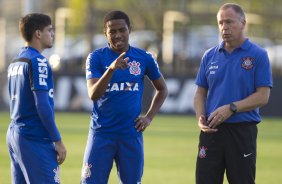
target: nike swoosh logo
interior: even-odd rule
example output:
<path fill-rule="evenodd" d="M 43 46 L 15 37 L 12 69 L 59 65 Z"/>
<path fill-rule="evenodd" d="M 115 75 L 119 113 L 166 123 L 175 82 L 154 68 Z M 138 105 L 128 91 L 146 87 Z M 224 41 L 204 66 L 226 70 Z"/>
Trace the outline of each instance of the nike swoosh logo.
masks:
<path fill-rule="evenodd" d="M 244 156 L 245 158 L 253 154 L 251 153 L 247 154 L 244 154 Z"/>
<path fill-rule="evenodd" d="M 212 61 L 211 64 L 214 64 L 218 62 L 219 61 Z"/>

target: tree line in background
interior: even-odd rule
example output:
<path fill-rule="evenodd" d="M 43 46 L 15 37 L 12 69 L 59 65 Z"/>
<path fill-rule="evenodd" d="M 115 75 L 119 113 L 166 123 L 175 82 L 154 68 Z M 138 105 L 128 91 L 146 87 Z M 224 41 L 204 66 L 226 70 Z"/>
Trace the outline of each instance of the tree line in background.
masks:
<path fill-rule="evenodd" d="M 95 35 L 103 33 L 103 18 L 106 12 L 113 10 L 121 10 L 126 12 L 129 16 L 131 20 L 133 31 L 138 30 L 149 30 L 155 32 L 158 38 L 154 40 L 159 49 L 158 58 L 162 65 L 163 60 L 162 55 L 162 50 L 164 27 L 164 16 L 166 12 L 171 11 L 178 12 L 187 17 L 187 21 L 174 21 L 174 32 L 179 38 L 176 37 L 175 45 L 184 51 L 178 53 L 174 53 L 174 63 L 167 68 L 175 68 L 174 72 L 178 73 L 185 72 L 190 68 L 194 73 L 197 68 L 200 58 L 191 59 L 187 60 L 185 53 L 187 50 L 187 43 L 182 43 L 190 37 L 200 37 L 197 35 L 190 35 L 191 31 L 196 27 L 207 25 L 217 27 L 216 20 L 216 14 L 220 6 L 229 1 L 225 0 L 133 0 L 51 0 L 47 1 L 43 0 L 21 0 L 21 6 L 28 1 L 35 6 L 34 10 L 50 14 L 56 23 L 57 21 L 56 15 L 60 9 L 68 10 L 66 15 L 65 26 L 66 36 L 82 39 L 88 42 L 85 53 L 88 53 L 95 48 L 91 40 Z M 282 0 L 268 0 L 267 3 L 263 0 L 235 0 L 234 2 L 240 4 L 247 13 L 247 35 L 251 37 L 263 38 L 263 41 L 268 40 L 274 45 L 282 45 L 282 11 Z M 14 32 L 14 35 L 18 35 L 17 27 L 18 19 L 23 8 L 15 9 L 14 7 L 19 4 L 19 0 L 0 0 L 0 18 L 4 16 L 7 21 L 7 34 Z M 215 32 L 211 32 L 209 26 L 205 32 L 212 34 L 218 34 Z M 281 63 L 277 73 L 282 74 L 282 65 Z M 276 54 L 280 47 L 269 52 Z M 7 8 L 7 3 L 12 3 L 12 9 Z M 205 38 L 201 38 L 207 42 L 211 41 Z M 206 48 L 197 48 L 203 50 Z M 82 63 L 85 58 L 80 61 Z M 193 30 L 196 32 L 199 30 Z"/>
<path fill-rule="evenodd" d="M 127 12 L 131 19 L 134 27 L 134 29 L 150 29 L 158 32 L 162 32 L 162 26 L 164 11 L 172 10 L 181 12 L 192 18 L 190 24 L 216 24 L 216 13 L 219 7 L 223 4 L 231 1 L 222 0 L 141 0 L 143 1 L 135 0 L 102 0 L 104 1 L 96 0 L 65 0 L 64 4 L 71 9 L 73 13 L 69 22 L 69 26 L 70 33 L 74 33 L 78 34 L 81 29 L 87 29 L 92 28 L 91 31 L 95 31 L 102 32 L 102 20 L 105 13 L 110 10 L 117 9 Z M 232 1 L 241 5 L 247 13 L 256 14 L 258 17 L 257 22 L 253 22 L 252 25 L 255 28 L 249 30 L 252 34 L 256 34 L 262 36 L 266 36 L 274 40 L 281 39 L 282 37 L 282 26 L 281 22 L 282 14 L 281 10 L 282 8 L 282 0 L 268 0 L 267 3 L 263 0 L 237 0 Z"/>
<path fill-rule="evenodd" d="M 230 1 L 222 0 L 141 0 L 106 0 L 102 1 L 96 0 L 65 0 L 64 3 L 72 12 L 71 17 L 68 21 L 67 33 L 73 35 L 80 34 L 83 29 L 87 40 L 90 40 L 95 34 L 103 32 L 103 17 L 107 11 L 115 9 L 122 10 L 128 13 L 132 22 L 133 30 L 153 30 L 160 36 L 157 42 L 161 45 L 163 40 L 162 39 L 164 18 L 165 11 L 177 11 L 188 17 L 189 21 L 185 22 L 175 22 L 175 32 L 181 33 L 179 34 L 183 36 L 194 26 L 201 25 L 212 25 L 216 26 L 216 13 L 221 5 Z M 274 44 L 282 44 L 282 26 L 281 22 L 282 14 L 281 10 L 282 6 L 282 2 L 279 0 L 269 0 L 267 3 L 262 0 L 238 0 L 233 2 L 240 4 L 248 15 L 247 16 L 247 22 L 249 23 L 247 27 L 247 35 L 251 37 L 262 38 L 266 38 Z M 188 61 L 184 56 L 175 54 L 174 59 L 178 63 L 173 63 L 172 68 L 175 68 L 177 72 L 184 68 L 184 73 L 190 68 L 194 73 L 196 69 L 198 61 Z M 93 50 L 93 44 L 89 42 L 89 50 Z M 159 60 L 163 60 L 160 54 Z"/>

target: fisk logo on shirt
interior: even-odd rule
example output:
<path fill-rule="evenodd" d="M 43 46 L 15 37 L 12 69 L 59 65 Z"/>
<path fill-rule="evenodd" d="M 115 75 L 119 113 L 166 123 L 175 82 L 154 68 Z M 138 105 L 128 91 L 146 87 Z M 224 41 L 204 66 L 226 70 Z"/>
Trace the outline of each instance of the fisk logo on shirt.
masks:
<path fill-rule="evenodd" d="M 47 86 L 47 84 L 46 80 L 48 77 L 47 59 L 45 58 L 43 59 L 37 58 L 38 64 L 39 80 L 39 85 L 42 85 Z"/>
<path fill-rule="evenodd" d="M 117 91 L 139 91 L 139 87 L 138 83 L 134 83 L 126 82 L 124 83 L 109 83 L 108 85 L 108 89 L 107 87 L 106 92 Z"/>

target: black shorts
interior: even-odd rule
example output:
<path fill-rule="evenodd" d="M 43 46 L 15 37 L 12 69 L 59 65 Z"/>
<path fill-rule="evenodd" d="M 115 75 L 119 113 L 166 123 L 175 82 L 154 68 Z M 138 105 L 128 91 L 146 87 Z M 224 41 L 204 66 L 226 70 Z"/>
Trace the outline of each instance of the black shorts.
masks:
<path fill-rule="evenodd" d="M 257 129 L 257 123 L 253 122 L 243 122 L 241 123 L 224 123 L 218 126 L 218 131 L 215 133 L 205 133 L 201 131 L 200 135 L 199 148 L 197 159 L 196 170 L 196 184 L 222 184 L 224 177 L 224 172 L 226 172 L 227 179 L 230 184 L 255 184 L 256 160 L 256 151 Z"/>

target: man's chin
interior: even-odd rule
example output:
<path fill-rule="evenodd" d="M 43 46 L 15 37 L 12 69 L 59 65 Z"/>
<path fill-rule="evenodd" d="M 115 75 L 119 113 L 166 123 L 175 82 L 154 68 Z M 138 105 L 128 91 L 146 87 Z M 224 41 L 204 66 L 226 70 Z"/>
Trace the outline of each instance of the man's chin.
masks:
<path fill-rule="evenodd" d="M 123 45 L 121 46 L 122 45 L 118 46 L 115 45 L 115 46 L 111 48 L 117 52 L 123 52 L 127 50 L 127 47 Z"/>
<path fill-rule="evenodd" d="M 222 41 L 229 42 L 232 40 L 230 37 L 226 37 L 222 39 L 224 40 Z"/>
<path fill-rule="evenodd" d="M 48 45 L 47 44 L 46 49 L 49 49 L 53 47 L 53 43 L 52 45 Z"/>

